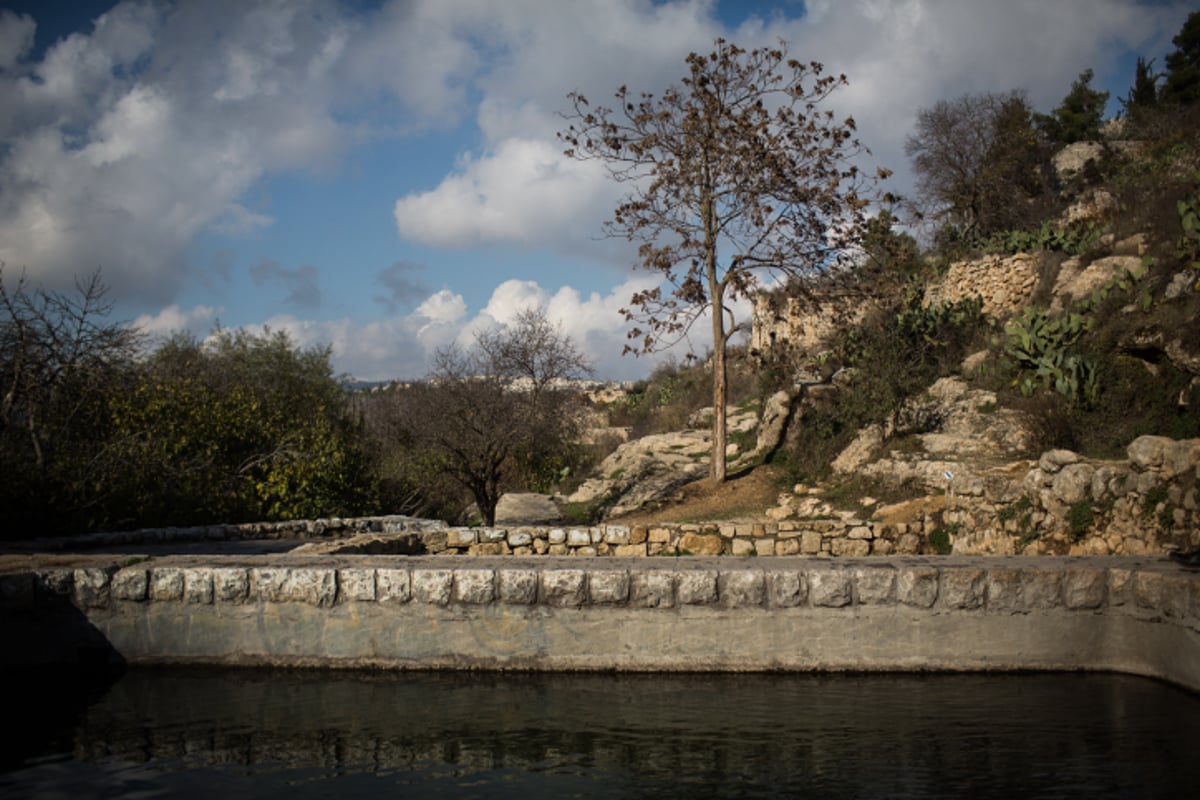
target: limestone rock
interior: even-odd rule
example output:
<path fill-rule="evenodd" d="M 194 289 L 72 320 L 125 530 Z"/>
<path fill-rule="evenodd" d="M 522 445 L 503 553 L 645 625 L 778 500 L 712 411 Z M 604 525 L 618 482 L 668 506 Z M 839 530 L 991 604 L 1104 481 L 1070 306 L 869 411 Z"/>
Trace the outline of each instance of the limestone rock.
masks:
<path fill-rule="evenodd" d="M 549 495 L 534 493 L 520 493 L 512 492 L 501 495 L 496 510 L 496 525 L 531 524 L 553 523 L 561 518 L 561 513 L 557 505 Z"/>

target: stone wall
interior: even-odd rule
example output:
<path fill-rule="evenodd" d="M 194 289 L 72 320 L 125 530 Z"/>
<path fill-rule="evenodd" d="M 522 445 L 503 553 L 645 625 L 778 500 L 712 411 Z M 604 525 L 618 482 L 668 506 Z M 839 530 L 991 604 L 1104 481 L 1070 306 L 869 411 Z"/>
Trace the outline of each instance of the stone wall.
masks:
<path fill-rule="evenodd" d="M 993 255 L 954 263 L 940 281 L 930 284 L 926 289 L 923 300 L 925 305 L 957 302 L 966 299 L 977 297 L 981 298 L 983 313 L 998 319 L 1006 319 L 1028 304 L 1037 287 L 1041 265 L 1041 254 L 1020 253 L 1015 255 Z"/>
<path fill-rule="evenodd" d="M 311 559 L 266 556 L 254 558 L 102 565 L 70 569 L 51 566 L 0 576 L 0 633 L 5 637 L 0 666 L 79 657 L 78 635 L 89 634 L 127 662 L 413 668 L 704 670 L 891 670 L 1104 669 L 1156 676 L 1200 691 L 1200 575 L 1164 562 L 1134 559 L 779 559 L 529 560 L 371 557 Z"/>

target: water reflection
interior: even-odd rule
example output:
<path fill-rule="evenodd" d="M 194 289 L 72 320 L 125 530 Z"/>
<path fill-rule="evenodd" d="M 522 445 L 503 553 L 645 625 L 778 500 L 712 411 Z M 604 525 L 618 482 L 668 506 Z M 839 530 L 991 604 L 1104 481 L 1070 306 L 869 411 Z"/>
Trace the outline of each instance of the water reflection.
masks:
<path fill-rule="evenodd" d="M 132 670 L 77 719 L 65 718 L 68 733 L 24 757 L 25 765 L 0 777 L 0 794 L 68 793 L 79 787 L 89 796 L 375 796 L 384 792 L 415 796 L 494 797 L 630 797 L 695 796 L 936 797 L 968 794 L 978 797 L 1131 797 L 1192 795 L 1184 773 L 1200 740 L 1200 698 L 1152 681 L 1114 675 L 519 675 Z"/>

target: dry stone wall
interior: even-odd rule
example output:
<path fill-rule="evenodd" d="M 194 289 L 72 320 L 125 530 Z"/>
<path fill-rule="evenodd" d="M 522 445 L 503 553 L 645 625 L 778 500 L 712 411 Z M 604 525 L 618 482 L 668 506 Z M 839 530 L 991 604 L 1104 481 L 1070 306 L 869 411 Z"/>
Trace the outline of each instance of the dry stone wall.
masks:
<path fill-rule="evenodd" d="M 998 319 L 1006 319 L 1028 304 L 1037 287 L 1041 265 L 1041 254 L 1020 253 L 1015 255 L 994 255 L 953 263 L 941 281 L 928 285 L 923 300 L 925 305 L 957 302 L 976 297 L 982 299 L 982 313 Z"/>

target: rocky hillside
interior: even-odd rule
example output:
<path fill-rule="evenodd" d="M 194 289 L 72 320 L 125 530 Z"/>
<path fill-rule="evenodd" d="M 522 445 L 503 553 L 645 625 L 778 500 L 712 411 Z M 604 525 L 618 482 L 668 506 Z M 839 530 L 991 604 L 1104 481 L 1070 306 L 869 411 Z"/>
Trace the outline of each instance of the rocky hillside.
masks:
<path fill-rule="evenodd" d="M 1194 157 L 1177 149 L 1164 168 L 1146 148 L 1090 142 L 1059 155 L 1060 180 L 1071 188 L 1069 202 L 1037 232 L 1016 232 L 924 276 L 918 304 L 901 311 L 933 350 L 954 314 L 977 313 L 981 321 L 966 357 L 940 367 L 931 384 L 875 411 L 877 419 L 839 434 L 836 411 L 858 403 L 886 379 L 844 357 L 846 333 L 873 314 L 890 319 L 887 303 L 850 317 L 837 307 L 799 309 L 776 301 L 756 316 L 755 342 L 788 351 L 786 377 L 764 403 L 741 405 L 730 418 L 732 475 L 770 470 L 779 492 L 756 513 L 739 504 L 725 515 L 710 502 L 698 503 L 714 519 L 755 518 L 796 530 L 827 520 L 859 521 L 872 531 L 870 552 L 1045 553 L 1134 554 L 1200 546 L 1197 482 L 1200 477 L 1200 223 L 1200 182 Z M 703 500 L 710 438 L 703 409 L 682 430 L 638 437 L 616 448 L 564 502 L 573 512 L 611 519 L 641 512 L 640 519 L 688 517 L 670 505 Z M 810 468 L 789 481 L 787 465 L 808 458 Z M 826 457 L 813 455 L 813 442 L 838 445 Z"/>

